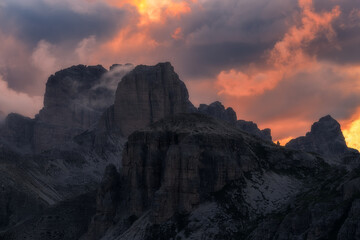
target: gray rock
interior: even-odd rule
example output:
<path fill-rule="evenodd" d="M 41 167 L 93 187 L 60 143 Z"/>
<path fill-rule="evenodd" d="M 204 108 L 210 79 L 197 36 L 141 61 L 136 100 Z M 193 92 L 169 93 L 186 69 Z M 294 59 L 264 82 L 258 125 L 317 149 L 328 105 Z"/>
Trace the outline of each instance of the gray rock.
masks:
<path fill-rule="evenodd" d="M 96 202 L 96 212 L 89 227 L 89 231 L 81 238 L 87 240 L 96 240 L 101 238 L 105 233 L 108 228 L 113 225 L 113 220 L 116 214 L 117 207 L 119 199 L 120 187 L 121 189 L 120 180 L 120 176 L 116 169 L 115 165 L 108 165 L 106 168 L 105 173 L 100 186 L 97 193 Z"/>
<path fill-rule="evenodd" d="M 102 113 L 113 103 L 114 97 L 114 90 L 105 87 L 101 85 L 102 77 L 107 71 L 101 66 L 88 66 L 78 65 L 58 72 L 50 77 L 46 85 L 46 90 L 44 98 L 44 107 L 36 117 L 36 121 L 34 129 L 34 135 L 33 139 L 35 151 L 37 153 L 44 151 L 70 140 L 75 136 L 92 127 L 99 119 Z"/>
<path fill-rule="evenodd" d="M 321 160 L 309 154 L 288 150 L 272 143 L 263 141 L 244 132 L 222 121 L 200 114 L 182 114 L 172 117 L 168 117 L 130 135 L 123 154 L 121 173 L 121 192 L 116 215 L 113 220 L 117 223 L 110 227 L 103 239 L 174 239 L 182 234 L 180 229 L 174 230 L 184 216 L 192 215 L 194 225 L 188 228 L 197 232 L 192 239 L 218 239 L 218 232 L 210 237 L 206 232 L 211 231 L 198 217 L 209 218 L 206 222 L 216 228 L 220 226 L 234 223 L 239 230 L 247 231 L 244 227 L 240 227 L 236 224 L 243 224 L 264 214 L 285 208 L 291 199 L 305 187 L 307 182 L 325 170 L 327 165 Z M 238 220 L 231 219 L 225 211 L 230 205 L 237 209 Z M 222 205 L 211 210 L 202 206 L 208 202 Z M 215 220 L 211 218 L 219 215 L 229 220 Z M 131 218 L 136 220 L 129 228 L 128 223 Z"/>
<path fill-rule="evenodd" d="M 33 138 L 34 120 L 20 115 L 19 114 L 11 113 L 6 118 L 3 125 L 0 128 L 0 142 L 4 143 L 8 148 L 24 153 L 31 153 L 33 148 L 32 141 Z"/>
<path fill-rule="evenodd" d="M 93 193 L 88 193 L 62 202 L 43 211 L 35 216 L 20 223 L 4 233 L 0 233 L 0 238 L 6 240 L 24 240 L 22 239 L 31 240 L 35 239 L 40 240 L 56 239 L 59 240 L 77 240 L 87 231 L 92 215 L 95 214 L 95 197 Z"/>
<path fill-rule="evenodd" d="M 252 122 L 253 121 L 238 120 L 235 125 L 238 128 L 250 134 L 257 136 L 266 141 L 272 141 L 271 131 L 272 130 L 268 128 L 261 130 L 258 128 L 257 124 Z"/>
<path fill-rule="evenodd" d="M 286 147 L 300 150 L 304 151 L 317 153 L 323 155 L 328 162 L 334 164 L 340 164 L 344 162 L 343 157 L 351 155 L 352 161 L 356 161 L 359 155 L 357 151 L 352 149 L 349 149 L 346 144 L 345 139 L 342 133 L 339 123 L 329 115 L 326 116 L 319 119 L 320 120 L 312 125 L 310 132 L 306 133 L 306 136 L 300 137 L 292 140 L 286 144 Z"/>
<path fill-rule="evenodd" d="M 0 110 L 0 124 L 4 121 L 6 116 L 4 112 Z"/>
<path fill-rule="evenodd" d="M 222 104 L 221 102 L 217 101 L 215 102 L 214 102 L 209 105 L 204 104 L 200 104 L 199 109 L 198 107 L 198 112 L 215 118 L 216 119 L 225 121 L 231 124 L 235 124 L 235 123 L 237 119 L 235 111 L 231 108 L 230 107 L 226 109 L 225 108 Z"/>
<path fill-rule="evenodd" d="M 351 208 L 347 214 L 346 219 L 340 229 L 338 233 L 337 238 L 339 240 L 351 240 L 360 239 L 360 199 L 356 199 L 356 200 L 352 202 Z"/>
<path fill-rule="evenodd" d="M 205 115 L 210 116 L 218 120 L 224 121 L 232 125 L 233 125 L 239 129 L 252 135 L 254 135 L 266 141 L 272 141 L 271 132 L 271 130 L 269 129 L 260 130 L 256 124 L 250 121 L 241 120 L 237 120 L 237 117 L 235 111 L 230 107 L 226 109 L 225 108 L 222 104 L 221 102 L 217 101 L 208 105 L 204 104 L 200 104 L 199 109 L 198 107 L 198 112 Z"/>
<path fill-rule="evenodd" d="M 123 135 L 127 136 L 133 132 L 167 116 L 171 116 L 175 114 L 195 111 L 194 107 L 189 100 L 188 92 L 185 85 L 174 71 L 173 66 L 169 63 L 160 63 L 154 66 L 147 66 L 141 65 L 137 67 L 123 78 L 119 84 L 116 93 L 116 97 L 114 107 L 115 123 Z"/>

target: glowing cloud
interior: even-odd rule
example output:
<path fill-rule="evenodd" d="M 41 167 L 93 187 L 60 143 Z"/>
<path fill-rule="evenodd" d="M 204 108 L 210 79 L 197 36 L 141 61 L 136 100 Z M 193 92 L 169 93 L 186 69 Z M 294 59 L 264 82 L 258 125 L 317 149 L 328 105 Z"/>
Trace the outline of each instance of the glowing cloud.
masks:
<path fill-rule="evenodd" d="M 316 67 L 317 61 L 315 56 L 311 56 L 306 53 L 305 49 L 310 43 L 321 35 L 325 35 L 330 42 L 336 35 L 331 24 L 341 13 L 338 6 L 334 7 L 331 12 L 317 13 L 314 10 L 312 0 L 300 0 L 299 5 L 301 9 L 301 21 L 300 25 L 291 27 L 281 40 L 275 44 L 272 50 L 266 54 L 267 62 L 267 66 L 258 66 L 254 63 L 249 65 L 246 70 L 238 71 L 234 69 L 228 72 L 224 71 L 219 74 L 217 84 L 220 89 L 219 94 L 226 94 L 232 96 L 245 96 L 261 94 L 265 91 L 274 88 L 279 82 L 297 74 L 303 70 Z"/>
<path fill-rule="evenodd" d="M 43 97 L 32 97 L 26 94 L 17 92 L 13 90 L 8 88 L 7 82 L 4 81 L 0 75 L 0 111 L 4 113 L 4 114 L 8 114 L 12 112 L 16 113 L 20 113 L 26 116 L 34 117 L 34 116 L 38 111 L 41 107 L 43 103 Z"/>
<path fill-rule="evenodd" d="M 141 22 L 140 20 L 140 25 L 147 24 L 151 22 L 157 22 L 164 21 L 168 17 L 178 17 L 183 14 L 191 12 L 190 3 L 194 3 L 194 0 L 183 1 L 163 0 L 124 0 L 126 1 L 118 0 L 106 0 L 110 5 L 122 8 L 126 5 L 130 5 L 136 7 L 136 8 L 142 17 Z"/>
<path fill-rule="evenodd" d="M 171 35 L 173 39 L 177 40 L 182 39 L 183 39 L 184 36 L 183 35 L 182 29 L 179 27 L 178 28 L 177 27 L 172 35 Z"/>
<path fill-rule="evenodd" d="M 360 150 L 360 119 L 353 121 L 348 128 L 343 130 L 343 133 L 348 147 L 354 148 Z"/>

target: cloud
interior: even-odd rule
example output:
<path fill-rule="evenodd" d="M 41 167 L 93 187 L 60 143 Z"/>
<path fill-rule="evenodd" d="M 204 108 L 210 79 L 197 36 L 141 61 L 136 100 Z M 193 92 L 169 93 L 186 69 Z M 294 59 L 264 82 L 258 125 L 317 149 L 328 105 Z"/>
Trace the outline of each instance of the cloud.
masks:
<path fill-rule="evenodd" d="M 274 47 L 267 54 L 266 59 L 267 65 L 256 66 L 256 63 L 252 63 L 245 69 L 241 71 L 237 71 L 233 69 L 230 71 L 224 71 L 219 74 L 217 83 L 221 89 L 220 94 L 236 96 L 243 96 L 261 94 L 266 90 L 273 89 L 281 81 L 285 80 L 303 70 L 317 64 L 316 56 L 308 55 L 305 51 L 306 47 L 321 34 L 325 36 L 331 42 L 336 35 L 331 24 L 341 14 L 338 6 L 334 7 L 330 12 L 325 12 L 320 14 L 316 13 L 310 0 L 300 0 L 299 5 L 301 9 L 301 21 L 299 25 L 291 27 L 281 40 L 275 43 Z"/>
<path fill-rule="evenodd" d="M 69 45 L 78 42 L 88 36 L 95 35 L 99 38 L 107 38 L 112 36 L 118 29 L 127 24 L 129 15 L 127 9 L 115 9 L 103 4 L 92 4 L 82 0 L 72 1 L 52 1 L 30 0 L 29 2 L 19 1 L 8 1 L 4 8 L 0 8 L 0 18 L 2 25 L 3 32 L 10 33 L 22 39 L 32 47 L 38 43 L 38 41 L 43 40 L 54 44 L 65 43 Z M 89 9 L 83 12 L 81 11 L 74 11 L 74 9 Z M 77 8 L 73 8 L 76 3 Z"/>
<path fill-rule="evenodd" d="M 6 115 L 12 112 L 19 113 L 24 114 L 22 115 L 29 116 L 33 117 L 38 111 L 41 107 L 43 103 L 42 104 L 43 97 L 32 97 L 26 94 L 17 92 L 13 90 L 8 88 L 7 81 L 6 83 L 0 75 L 0 111 L 5 115 Z"/>

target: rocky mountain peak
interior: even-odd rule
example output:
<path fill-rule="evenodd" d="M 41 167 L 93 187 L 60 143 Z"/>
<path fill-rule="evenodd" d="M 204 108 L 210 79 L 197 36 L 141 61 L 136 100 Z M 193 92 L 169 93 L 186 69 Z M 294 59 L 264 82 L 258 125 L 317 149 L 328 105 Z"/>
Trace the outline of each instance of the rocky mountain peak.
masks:
<path fill-rule="evenodd" d="M 77 65 L 60 71 L 49 77 L 46 85 L 46 89 L 44 97 L 44 107 L 36 117 L 34 133 L 34 147 L 36 152 L 40 152 L 51 148 L 70 139 L 80 133 L 94 125 L 98 120 L 107 107 L 113 103 L 115 91 L 102 83 L 106 80 L 104 76 L 108 71 L 100 65 L 94 66 Z"/>
<path fill-rule="evenodd" d="M 174 70 L 173 66 L 168 62 L 164 63 L 160 63 L 154 66 L 139 65 L 129 73 L 125 75 L 119 84 L 116 93 L 114 108 L 115 123 L 123 135 L 127 136 L 133 132 L 154 122 L 164 117 L 180 113 L 195 111 L 195 108 L 189 100 L 189 95 L 186 87 Z"/>
<path fill-rule="evenodd" d="M 200 104 L 199 109 L 198 107 L 198 112 L 204 114 L 211 116 L 217 119 L 225 121 L 229 123 L 233 124 L 236 122 L 237 118 L 235 111 L 230 107 L 225 109 L 225 108 L 221 102 L 217 101 L 215 102 L 214 102 L 209 105 L 204 104 Z"/>
<path fill-rule="evenodd" d="M 253 121 L 238 120 L 236 123 L 236 127 L 246 132 L 261 138 L 262 139 L 268 141 L 272 141 L 271 131 L 272 130 L 268 128 L 261 130 L 259 129 L 256 123 L 252 122 Z"/>
<path fill-rule="evenodd" d="M 97 106 L 91 106 L 92 101 L 95 96 L 94 95 L 96 91 L 101 91 L 105 89 L 95 89 L 97 85 L 101 82 L 101 77 L 108 71 L 100 65 L 95 66 L 91 66 L 77 65 L 57 72 L 53 75 L 49 77 L 46 85 L 46 89 L 44 97 L 44 108 L 55 107 L 61 105 L 68 106 L 68 104 L 74 102 L 75 99 L 79 100 L 79 104 L 83 104 L 85 105 L 90 104 L 90 107 L 97 108 Z M 87 102 L 82 103 L 81 100 L 85 100 L 86 97 L 88 97 Z M 94 92 L 92 97 L 91 92 Z"/>
<path fill-rule="evenodd" d="M 336 120 L 329 115 L 328 115 L 319 119 L 319 121 L 314 123 L 311 128 L 311 131 L 306 134 L 317 135 L 326 135 L 326 137 L 337 138 L 339 138 L 337 137 L 343 138 L 343 136 L 340 125 Z M 345 145 L 345 140 L 343 142 Z"/>
<path fill-rule="evenodd" d="M 340 124 L 333 118 L 329 115 L 319 118 L 319 121 L 314 123 L 311 128 L 310 132 L 306 133 L 306 136 L 297 138 L 292 140 L 286 144 L 286 147 L 306 151 L 315 152 L 327 157 L 330 162 L 336 162 L 338 158 L 342 156 L 349 151 L 342 133 Z"/>

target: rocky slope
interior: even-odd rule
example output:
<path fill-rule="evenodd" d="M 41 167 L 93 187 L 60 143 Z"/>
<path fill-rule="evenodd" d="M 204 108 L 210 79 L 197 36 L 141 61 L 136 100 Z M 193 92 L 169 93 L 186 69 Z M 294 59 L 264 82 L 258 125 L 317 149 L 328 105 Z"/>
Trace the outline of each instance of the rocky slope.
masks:
<path fill-rule="evenodd" d="M 78 196 L 74 198 L 66 200 L 60 203 L 50 207 L 39 213 L 33 217 L 12 227 L 2 235 L 0 234 L 1 239 L 22 240 L 44 240 L 55 239 L 78 240 L 88 229 L 88 224 L 90 223 L 91 217 L 95 212 L 95 195 L 91 192 L 86 194 Z"/>

